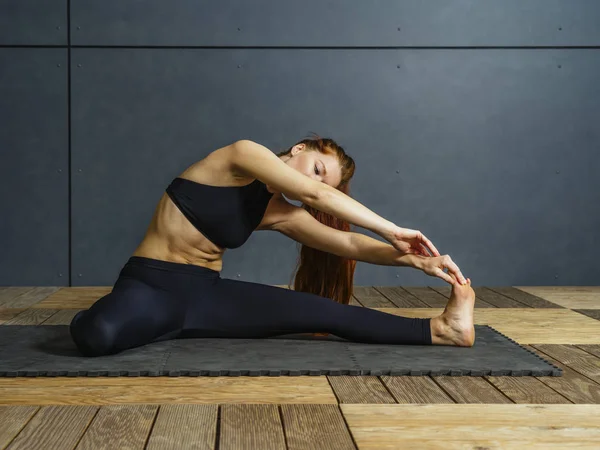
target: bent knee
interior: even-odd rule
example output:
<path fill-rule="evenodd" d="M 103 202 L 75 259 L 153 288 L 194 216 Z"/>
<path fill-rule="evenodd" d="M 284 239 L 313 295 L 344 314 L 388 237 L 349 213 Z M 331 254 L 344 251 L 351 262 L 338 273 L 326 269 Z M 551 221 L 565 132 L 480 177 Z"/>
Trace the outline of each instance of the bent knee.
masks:
<path fill-rule="evenodd" d="M 111 354 L 117 352 L 115 345 L 115 332 L 114 327 L 100 316 L 88 317 L 81 313 L 85 311 L 80 311 L 73 319 L 70 325 L 70 333 L 73 340 L 77 347 L 84 356 L 102 356 Z"/>

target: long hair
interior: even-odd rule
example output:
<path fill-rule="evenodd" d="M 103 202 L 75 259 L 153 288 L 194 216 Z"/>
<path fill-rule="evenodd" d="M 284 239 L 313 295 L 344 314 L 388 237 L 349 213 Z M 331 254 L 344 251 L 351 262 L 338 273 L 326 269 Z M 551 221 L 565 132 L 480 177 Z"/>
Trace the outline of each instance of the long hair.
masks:
<path fill-rule="evenodd" d="M 301 245 L 300 255 L 295 270 L 295 276 L 293 286 L 293 290 L 315 294 L 329 298 L 336 302 L 347 305 L 353 293 L 353 282 L 356 260 L 349 259 L 315 249 L 305 245 Z M 353 177 L 355 169 L 355 161 L 344 152 L 346 151 L 332 139 L 322 138 L 316 135 L 315 139 L 304 139 L 287 150 L 279 153 L 277 156 L 289 155 L 294 146 L 300 144 L 305 144 L 307 151 L 318 151 L 325 154 L 334 154 L 340 162 L 342 178 L 340 183 L 336 188 L 349 196 L 349 181 Z M 302 203 L 302 207 L 321 223 L 336 229 L 344 231 L 350 231 L 350 223 Z M 292 289 L 289 283 L 288 288 Z"/>

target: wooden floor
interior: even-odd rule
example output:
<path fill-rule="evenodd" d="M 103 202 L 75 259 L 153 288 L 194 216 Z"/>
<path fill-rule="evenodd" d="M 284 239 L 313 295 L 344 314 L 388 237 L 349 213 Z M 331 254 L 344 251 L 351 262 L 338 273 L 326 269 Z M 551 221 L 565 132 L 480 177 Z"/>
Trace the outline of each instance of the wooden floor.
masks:
<path fill-rule="evenodd" d="M 489 325 L 563 369 L 563 377 L 342 376 L 260 377 L 98 377 L 10 378 L 0 377 L 0 449 L 50 449 L 54 448 L 243 449 L 531 449 L 600 448 L 600 287 L 476 287 L 475 323 Z M 52 325 L 69 323 L 74 314 L 111 291 L 111 287 L 70 288 L 48 287 L 0 287 L 0 326 L 19 324 Z M 450 288 L 355 286 L 354 304 L 408 317 L 435 317 L 443 311 Z"/>

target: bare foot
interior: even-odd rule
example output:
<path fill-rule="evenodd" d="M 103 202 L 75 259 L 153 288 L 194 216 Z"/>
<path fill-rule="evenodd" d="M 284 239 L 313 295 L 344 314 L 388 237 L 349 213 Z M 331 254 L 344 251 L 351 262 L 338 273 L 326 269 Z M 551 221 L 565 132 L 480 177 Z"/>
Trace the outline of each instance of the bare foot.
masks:
<path fill-rule="evenodd" d="M 469 347 L 473 346 L 475 339 L 475 333 L 473 321 L 473 314 L 475 298 L 475 293 L 471 286 L 471 280 L 467 278 L 467 285 L 453 284 L 452 293 L 443 313 L 437 317 L 431 319 L 432 344 L 437 345 L 443 345 L 464 346 Z"/>

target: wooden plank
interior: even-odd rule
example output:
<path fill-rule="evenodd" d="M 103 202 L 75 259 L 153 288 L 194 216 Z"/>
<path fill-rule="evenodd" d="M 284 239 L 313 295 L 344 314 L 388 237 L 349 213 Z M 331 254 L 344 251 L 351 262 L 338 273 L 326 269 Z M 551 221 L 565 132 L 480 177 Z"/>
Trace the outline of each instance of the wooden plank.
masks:
<path fill-rule="evenodd" d="M 508 287 L 489 287 L 489 289 L 499 294 L 503 295 L 533 308 L 560 308 L 564 307 L 560 305 L 514 287 Z"/>
<path fill-rule="evenodd" d="M 77 446 L 78 450 L 92 449 L 96 450 L 101 449 L 111 450 L 116 448 L 143 449 L 148 437 L 158 409 L 158 405 L 113 405 L 102 407 Z"/>
<path fill-rule="evenodd" d="M 447 285 L 441 286 L 430 286 L 430 288 L 443 295 L 448 298 L 450 297 L 452 290 L 452 286 L 445 284 Z"/>
<path fill-rule="evenodd" d="M 165 377 L 0 377 L 0 404 L 9 405 L 41 405 L 56 404 L 79 405 L 99 405 L 145 403 L 165 404 L 182 403 L 272 403 L 276 404 L 291 403 L 310 403 L 337 404 L 337 400 L 328 381 L 326 376 L 240 377 Z"/>
<path fill-rule="evenodd" d="M 600 321 L 585 316 L 567 309 L 549 308 L 540 309 L 532 308 L 474 308 L 474 324 L 487 324 L 521 344 L 535 343 L 546 344 L 593 344 L 600 343 Z M 429 318 L 439 316 L 444 310 L 440 308 L 375 308 L 387 313 L 408 317 Z"/>
<path fill-rule="evenodd" d="M 39 325 L 50 317 L 59 310 L 30 308 L 23 311 L 17 315 L 10 319 L 4 322 L 3 326 L 14 325 Z"/>
<path fill-rule="evenodd" d="M 492 384 L 507 397 L 515 403 L 522 404 L 569 404 L 573 403 L 546 385 L 536 377 L 526 376 L 521 377 L 507 376 L 484 376 L 484 378 Z"/>
<path fill-rule="evenodd" d="M 215 449 L 218 414 L 218 404 L 173 404 L 171 405 L 161 405 L 146 448 L 148 450 L 175 450 L 187 448 L 200 449 Z"/>
<path fill-rule="evenodd" d="M 312 450 L 317 449 L 337 450 L 356 449 L 349 431 L 346 426 L 338 405 L 306 404 L 308 405 L 281 405 L 282 417 L 289 450 Z"/>
<path fill-rule="evenodd" d="M 572 309 L 600 309 L 600 286 L 552 286 L 530 287 L 516 286 L 515 289 L 518 292 L 524 292 L 545 300 L 553 304 Z M 548 306 L 554 308 L 557 306 Z"/>
<path fill-rule="evenodd" d="M 535 348 L 558 360 L 580 374 L 585 376 L 594 381 L 600 385 L 600 358 L 589 353 L 572 345 L 562 345 L 534 344 Z"/>
<path fill-rule="evenodd" d="M 7 308 L 28 308 L 42 301 L 62 288 L 59 287 L 35 287 L 31 288 L 17 296 L 10 298 L 4 300 L 0 306 Z"/>
<path fill-rule="evenodd" d="M 577 347 L 599 358 L 600 358 L 600 345 L 596 344 L 590 344 L 588 345 L 577 345 Z"/>
<path fill-rule="evenodd" d="M 384 286 L 375 286 L 374 288 L 378 291 L 397 307 L 405 308 L 416 307 L 425 308 L 430 306 L 416 297 L 400 287 L 394 286 L 390 287 Z"/>
<path fill-rule="evenodd" d="M 75 448 L 79 440 L 94 417 L 98 408 L 91 406 L 47 406 L 41 408 L 14 440 L 9 448 L 13 450 L 22 449 L 26 450 L 35 449 L 52 449 L 56 448 L 67 449 Z"/>
<path fill-rule="evenodd" d="M 404 404 L 409 403 L 431 403 L 435 404 L 442 403 L 454 403 L 451 397 L 437 384 L 429 376 L 381 376 L 380 378 L 394 398 L 396 402 Z"/>
<path fill-rule="evenodd" d="M 433 376 L 432 379 L 444 389 L 453 400 L 458 403 L 512 403 L 511 400 L 504 395 L 499 391 L 483 377 L 478 377 L 464 376 L 460 377 L 448 376 Z"/>
<path fill-rule="evenodd" d="M 0 308 L 0 325 L 5 323 L 6 321 L 10 320 L 15 317 L 22 312 L 26 310 L 26 308 L 11 308 L 3 309 L 5 308 Z"/>
<path fill-rule="evenodd" d="M 364 306 L 356 299 L 354 295 L 352 295 L 349 302 L 350 305 L 359 306 Z"/>
<path fill-rule="evenodd" d="M 574 309 L 572 310 L 597 320 L 600 320 L 600 309 Z"/>
<path fill-rule="evenodd" d="M 44 300 L 38 303 L 33 307 L 37 308 L 62 309 L 87 309 L 93 305 L 98 300 L 112 291 L 112 287 L 70 287 L 66 288 L 62 288 Z"/>
<path fill-rule="evenodd" d="M 372 287 L 366 286 L 355 286 L 353 289 L 353 295 L 363 306 L 371 308 L 379 308 L 383 307 L 388 308 L 396 307 L 396 305 L 391 302 L 384 296 L 378 291 Z"/>
<path fill-rule="evenodd" d="M 544 435 L 542 439 L 533 442 L 526 437 L 537 438 L 527 431 L 520 432 L 520 437 L 514 440 L 496 439 L 488 440 L 479 436 L 490 436 L 486 429 L 471 427 L 467 430 L 463 429 L 464 435 L 456 440 L 449 440 L 451 436 L 459 436 L 454 427 L 448 435 L 449 439 L 429 438 L 430 433 L 446 434 L 446 427 L 432 426 L 430 431 L 420 433 L 420 437 L 400 438 L 393 433 L 402 433 L 403 428 L 384 429 L 382 434 L 378 428 L 369 432 L 371 436 L 376 436 L 376 441 L 359 441 L 361 445 L 360 450 L 398 449 L 407 450 L 463 450 L 467 449 L 484 450 L 564 450 L 568 448 L 575 448 L 579 450 L 598 450 L 598 444 L 594 441 L 582 440 L 590 433 L 583 435 L 579 434 L 574 435 L 571 429 L 558 431 L 562 436 L 562 440 L 554 431 L 552 437 Z M 507 439 L 516 435 L 511 427 L 506 433 Z M 548 439 L 556 439 L 556 442 L 547 442 Z M 389 441 L 385 438 L 388 434 L 392 437 Z M 497 434 L 492 433 L 495 438 Z M 473 437 L 474 433 L 478 437 Z"/>
<path fill-rule="evenodd" d="M 600 403 L 600 386 L 596 383 L 583 376 L 557 360 L 530 345 L 525 345 L 525 347 L 562 369 L 563 373 L 561 377 L 553 377 L 549 376 L 543 377 L 536 377 L 541 381 L 574 403 L 580 404 L 585 403 Z"/>
<path fill-rule="evenodd" d="M 284 432 L 277 405 L 263 404 L 230 404 L 221 406 L 219 450 L 240 449 L 246 449 L 285 450 L 286 448 Z"/>
<path fill-rule="evenodd" d="M 482 299 L 483 298 L 478 297 L 476 292 L 475 306 L 473 307 L 478 308 L 496 308 L 497 306 L 491 304 Z M 429 287 L 432 289 L 448 298 L 450 297 L 452 289 L 451 287 Z"/>
<path fill-rule="evenodd" d="M 40 324 L 42 325 L 70 325 L 71 322 L 76 313 L 82 310 L 78 309 L 61 309 L 57 310 L 47 310 L 50 311 L 57 311 L 47 319 Z"/>
<path fill-rule="evenodd" d="M 398 405 L 339 405 L 357 446 L 361 449 L 464 449 L 533 449 L 600 448 L 599 405 L 516 405 L 512 404 Z"/>
<path fill-rule="evenodd" d="M 328 376 L 328 380 L 340 403 L 395 403 L 394 398 L 390 394 L 377 376 Z"/>
<path fill-rule="evenodd" d="M 529 309 L 507 309 L 485 310 L 481 312 L 490 312 L 490 319 L 484 320 L 491 326 L 520 343 L 561 344 L 583 344 L 598 343 L 600 339 L 600 322 L 565 309 L 546 308 L 542 309 L 531 308 Z M 504 310 L 507 314 L 499 314 Z M 477 309 L 474 314 L 478 314 Z"/>
<path fill-rule="evenodd" d="M 403 287 L 406 291 L 416 297 L 424 303 L 434 308 L 444 308 L 448 302 L 448 298 L 440 294 L 434 290 L 428 287 Z"/>
<path fill-rule="evenodd" d="M 36 413 L 40 407 L 34 406 L 0 406 L 0 449 L 5 449 L 8 445 L 26 425 Z"/>
<path fill-rule="evenodd" d="M 34 289 L 34 287 L 14 287 L 0 287 L 0 307 L 10 307 L 5 305 L 5 303 L 9 303 L 13 301 L 18 297 Z"/>
<path fill-rule="evenodd" d="M 499 308 L 530 308 L 530 306 L 518 301 L 500 294 L 489 289 L 485 287 L 473 287 L 477 298 L 482 299 L 482 300 Z"/>

